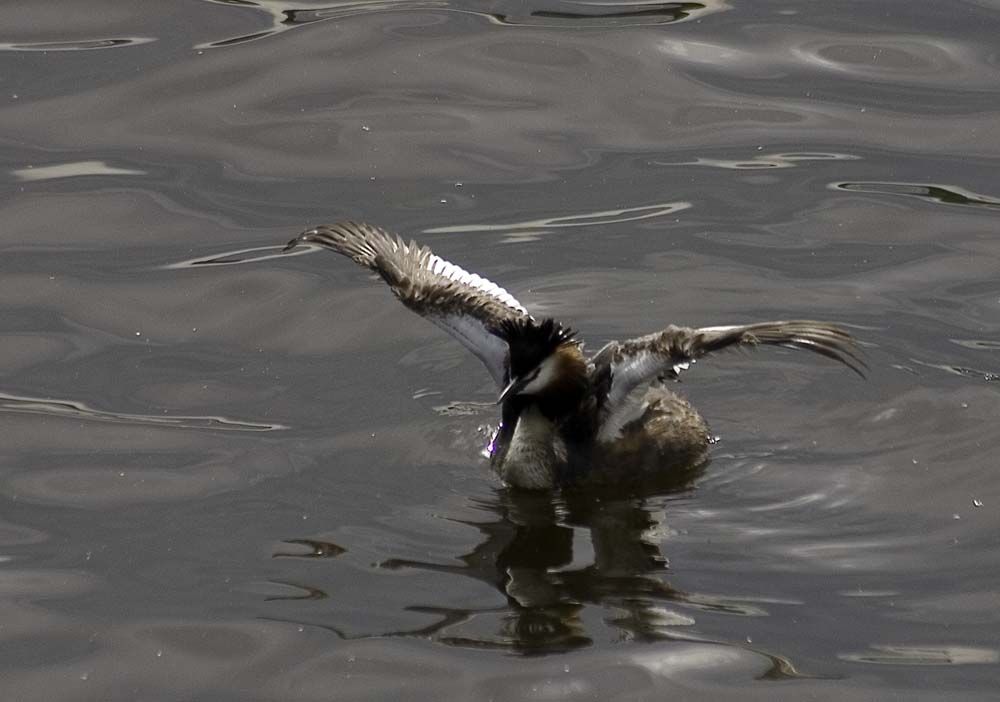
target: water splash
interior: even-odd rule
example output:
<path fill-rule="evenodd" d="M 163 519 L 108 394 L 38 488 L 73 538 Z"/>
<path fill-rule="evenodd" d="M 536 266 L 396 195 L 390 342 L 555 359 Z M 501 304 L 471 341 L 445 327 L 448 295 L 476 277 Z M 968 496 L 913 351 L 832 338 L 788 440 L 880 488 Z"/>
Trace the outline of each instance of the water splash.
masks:
<path fill-rule="evenodd" d="M 461 416 L 474 416 L 486 414 L 492 414 L 496 412 L 496 403 L 464 401 L 452 401 L 447 404 L 436 406 L 432 408 L 436 413 L 442 416 L 452 417 Z"/>

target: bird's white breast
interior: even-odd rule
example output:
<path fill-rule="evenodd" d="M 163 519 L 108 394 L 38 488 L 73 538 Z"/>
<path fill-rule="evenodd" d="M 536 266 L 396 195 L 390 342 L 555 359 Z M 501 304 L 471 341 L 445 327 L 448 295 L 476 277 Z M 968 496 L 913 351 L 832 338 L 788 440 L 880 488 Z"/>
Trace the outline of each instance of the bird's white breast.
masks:
<path fill-rule="evenodd" d="M 505 482 L 513 486 L 528 489 L 551 489 L 555 486 L 558 467 L 566 461 L 566 451 L 564 443 L 552 422 L 542 414 L 536 406 L 529 406 L 518 418 L 512 437 L 501 464 L 495 468 L 500 478 Z"/>

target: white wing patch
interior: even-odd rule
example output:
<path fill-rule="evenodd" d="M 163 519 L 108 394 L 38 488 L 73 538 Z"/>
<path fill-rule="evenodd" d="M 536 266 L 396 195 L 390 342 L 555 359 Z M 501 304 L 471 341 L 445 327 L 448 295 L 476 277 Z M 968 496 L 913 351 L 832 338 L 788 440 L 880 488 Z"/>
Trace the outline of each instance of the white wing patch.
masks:
<path fill-rule="evenodd" d="M 630 392 L 626 394 L 614 405 L 607 405 L 606 414 L 601 422 L 597 437 L 600 442 L 611 442 L 621 437 L 621 432 L 625 425 L 641 416 L 647 407 L 644 399 L 648 386 L 647 384 L 633 385 Z"/>
<path fill-rule="evenodd" d="M 483 323 L 470 316 L 462 315 L 427 315 L 427 319 L 450 334 L 483 362 L 499 388 L 505 384 L 505 367 L 508 350 L 507 342 L 489 332 Z"/>
<path fill-rule="evenodd" d="M 612 411 L 625 401 L 637 385 L 647 383 L 651 376 L 655 376 L 657 372 L 663 365 L 663 359 L 660 355 L 647 351 L 643 351 L 633 356 L 627 357 L 619 364 L 612 364 L 611 368 L 612 378 L 611 386 L 607 397 L 606 406 Z"/>
<path fill-rule="evenodd" d="M 509 348 L 501 330 L 505 320 L 531 318 L 526 309 L 507 290 L 480 276 L 471 273 L 445 260 L 413 241 L 407 242 L 385 230 L 360 222 L 346 221 L 307 230 L 291 241 L 285 250 L 290 250 L 300 243 L 315 244 L 350 258 L 356 263 L 379 274 L 402 303 L 450 334 L 482 361 L 499 387 L 504 385 L 509 353 Z"/>
<path fill-rule="evenodd" d="M 460 267 L 445 260 L 432 253 L 427 259 L 425 266 L 430 271 L 436 275 L 470 287 L 523 314 L 528 314 L 527 310 L 506 290 L 493 282 L 478 275 L 470 273 Z"/>
<path fill-rule="evenodd" d="M 647 406 L 643 400 L 650 384 L 656 377 L 670 369 L 675 375 L 687 369 L 694 359 L 678 359 L 672 363 L 661 354 L 647 350 L 632 355 L 624 357 L 621 363 L 611 365 L 612 380 L 604 406 L 605 416 L 598 436 L 599 440 L 608 441 L 618 438 L 621 430 L 626 424 L 640 416 Z"/>

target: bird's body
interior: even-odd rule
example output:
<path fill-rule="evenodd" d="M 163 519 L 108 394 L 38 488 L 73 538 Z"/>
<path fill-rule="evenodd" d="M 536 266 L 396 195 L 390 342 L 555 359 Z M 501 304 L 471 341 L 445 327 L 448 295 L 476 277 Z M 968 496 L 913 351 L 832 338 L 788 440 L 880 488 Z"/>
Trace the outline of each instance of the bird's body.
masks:
<path fill-rule="evenodd" d="M 507 485 L 527 489 L 550 489 L 579 483 L 628 482 L 684 471 L 705 461 L 710 436 L 704 418 L 686 401 L 662 385 L 703 355 L 728 347 L 764 344 L 808 349 L 839 361 L 859 373 L 862 366 L 850 335 L 832 324 L 809 321 L 785 321 L 698 329 L 670 326 L 660 332 L 625 341 L 610 342 L 588 359 L 572 331 L 551 319 L 536 321 L 516 299 L 500 286 L 447 262 L 426 249 L 367 224 L 346 222 L 308 230 L 287 245 L 315 244 L 337 252 L 378 273 L 404 305 L 450 333 L 482 361 L 501 389 L 501 421 L 489 448 L 492 468 Z"/>

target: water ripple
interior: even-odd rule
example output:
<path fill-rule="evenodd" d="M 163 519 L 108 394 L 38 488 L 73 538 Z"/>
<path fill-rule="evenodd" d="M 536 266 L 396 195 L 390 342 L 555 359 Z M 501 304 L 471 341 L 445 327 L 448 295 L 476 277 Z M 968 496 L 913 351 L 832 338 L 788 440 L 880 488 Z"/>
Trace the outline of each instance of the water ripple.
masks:
<path fill-rule="evenodd" d="M 962 366 L 947 364 L 936 364 L 923 361 L 913 358 L 909 358 L 911 362 L 921 366 L 943 371 L 950 374 L 957 375 L 965 377 L 978 378 L 988 382 L 1000 381 L 1000 372 L 989 371 Z M 903 366 L 898 366 L 900 370 L 913 370 Z"/>
<path fill-rule="evenodd" d="M 135 175 L 145 175 L 148 171 L 110 166 L 105 161 L 97 160 L 89 160 L 42 166 L 28 166 L 10 171 L 12 175 L 22 181 L 39 181 L 82 176 Z"/>
<path fill-rule="evenodd" d="M 874 194 L 897 195 L 920 198 L 941 204 L 951 205 L 984 207 L 992 209 L 1000 208 L 1000 198 L 976 193 L 954 185 L 940 184 L 884 181 L 860 181 L 856 182 L 838 182 L 830 184 L 831 189 L 862 193 Z"/>
<path fill-rule="evenodd" d="M 58 42 L 32 42 L 0 43 L 0 51 L 45 52 L 77 51 L 116 48 L 144 44 L 156 41 L 153 37 L 133 37 L 131 38 L 113 38 L 86 40 Z"/>
<path fill-rule="evenodd" d="M 321 540 L 300 538 L 283 540 L 282 543 L 302 548 L 297 550 L 285 551 L 276 551 L 272 554 L 272 558 L 304 558 L 308 559 L 319 558 L 334 558 L 345 553 L 346 549 L 332 542 Z"/>
<path fill-rule="evenodd" d="M 95 409 L 82 402 L 63 399 L 44 398 L 0 393 L 0 412 L 53 415 L 94 421 L 143 425 L 167 426 L 178 428 L 209 429 L 219 431 L 264 432 L 288 429 L 285 425 L 236 420 L 221 416 L 173 415 L 151 415 L 114 412 Z"/>
<path fill-rule="evenodd" d="M 448 0 L 361 0 L 327 3 L 316 7 L 302 6 L 307 3 L 282 0 L 202 0 L 215 4 L 254 9 L 270 16 L 271 26 L 264 30 L 199 44 L 196 48 L 221 48 L 257 40 L 299 27 L 327 20 L 341 20 L 351 17 L 378 13 L 432 11 L 458 13 L 478 16 L 497 26 L 562 28 L 567 29 L 614 29 L 623 27 L 652 26 L 682 22 L 730 9 L 724 0 L 706 0 L 702 2 L 652 2 L 645 0 L 629 3 L 566 1 L 558 4 L 564 10 L 534 10 L 530 12 L 498 12 L 459 5 Z"/>
<path fill-rule="evenodd" d="M 873 645 L 871 651 L 839 654 L 838 658 L 849 661 L 885 665 L 931 666 L 980 664 L 994 664 L 1000 662 L 1000 651 L 988 648 L 944 645 L 919 646 Z"/>
<path fill-rule="evenodd" d="M 969 51 L 961 44 L 923 36 L 874 35 L 815 39 L 799 42 L 793 55 L 805 63 L 831 71 L 845 73 L 868 80 L 901 81 L 926 81 L 930 77 L 940 77 L 954 74 L 970 63 Z"/>
<path fill-rule="evenodd" d="M 209 255 L 164 265 L 160 269 L 176 269 L 247 264 L 277 258 L 301 255 L 315 251 L 322 247 L 305 245 L 296 250 L 285 251 L 285 246 L 268 246 L 247 248 Z M 257 252 L 269 252 L 259 255 L 248 255 Z"/>
<path fill-rule="evenodd" d="M 1000 350 L 1000 341 L 992 340 L 964 339 L 954 339 L 948 339 L 953 343 L 967 348 L 979 350 Z"/>
<path fill-rule="evenodd" d="M 571 9 L 560 11 L 536 10 L 527 15 L 499 15 L 499 24 L 571 28 L 616 27 L 660 25 L 685 21 L 728 9 L 726 2 L 706 2 L 641 2 L 624 3 L 602 2 L 570 2 L 560 3 Z"/>
<path fill-rule="evenodd" d="M 744 159 L 719 159 L 699 157 L 692 161 L 670 162 L 653 162 L 653 165 L 672 166 L 684 166 L 688 165 L 713 167 L 734 170 L 759 170 L 793 168 L 803 161 L 836 161 L 861 160 L 862 157 L 849 154 L 814 152 L 761 154 Z"/>
<path fill-rule="evenodd" d="M 677 201 L 636 207 L 560 216 L 503 224 L 475 224 L 447 226 L 424 229 L 422 233 L 508 232 L 514 230 L 541 230 L 553 228 L 596 226 L 655 218 L 673 214 L 693 206 L 691 202 Z"/>
<path fill-rule="evenodd" d="M 758 27 L 750 39 L 722 42 L 671 36 L 660 41 L 659 49 L 673 60 L 713 72 L 759 77 L 777 78 L 802 69 L 844 79 L 884 84 L 939 85 L 951 86 L 960 82 L 963 86 L 996 87 L 995 74 L 985 69 L 989 59 L 983 49 L 969 42 L 934 37 L 913 35 L 812 32 L 800 26 L 794 28 L 771 25 L 766 27 Z"/>

